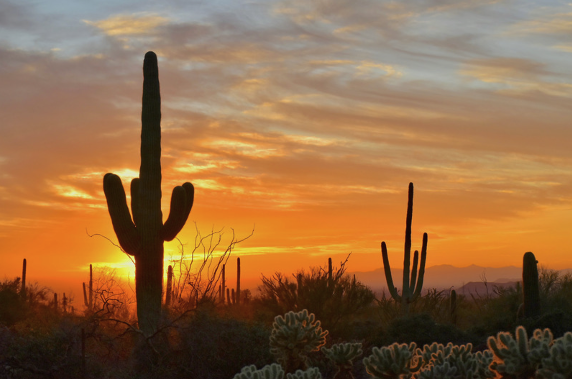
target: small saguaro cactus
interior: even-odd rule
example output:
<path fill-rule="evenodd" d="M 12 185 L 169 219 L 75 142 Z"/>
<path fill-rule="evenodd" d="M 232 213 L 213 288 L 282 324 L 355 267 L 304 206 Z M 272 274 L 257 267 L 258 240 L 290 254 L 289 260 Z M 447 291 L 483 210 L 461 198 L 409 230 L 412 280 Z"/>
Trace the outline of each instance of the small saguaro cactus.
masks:
<path fill-rule="evenodd" d="M 120 177 L 109 172 L 104 176 L 103 185 L 111 220 L 121 248 L 128 254 L 135 257 L 135 271 L 137 311 L 139 327 L 144 334 L 151 335 L 157 330 L 161 313 L 163 273 L 164 241 L 172 241 L 183 227 L 192 208 L 194 196 L 194 186 L 188 182 L 173 189 L 170 205 L 170 214 L 163 224 L 161 206 L 161 106 L 158 65 L 155 53 L 150 51 L 146 53 L 143 66 L 143 88 L 142 107 L 141 158 L 140 175 L 131 182 L 131 203 L 132 217 L 127 205 L 125 192 Z"/>
<path fill-rule="evenodd" d="M 240 281 L 241 275 L 240 257 L 237 257 L 237 276 L 236 295 L 236 304 L 240 304 L 241 290 L 241 285 Z"/>
<path fill-rule="evenodd" d="M 532 252 L 526 252 L 523 257 L 523 312 L 525 318 L 535 318 L 540 316 L 540 302 L 539 281 L 539 277 L 537 265 L 538 262 Z"/>
<path fill-rule="evenodd" d="M 93 275 L 92 264 L 90 264 L 90 271 L 89 288 L 88 286 L 89 294 L 89 298 L 88 295 L 88 291 L 86 290 L 86 286 L 85 282 L 81 283 L 83 284 L 83 288 L 84 302 L 85 306 L 88 310 L 92 310 L 93 306 Z"/>
<path fill-rule="evenodd" d="M 224 264 L 222 265 L 221 276 L 222 280 L 221 289 L 221 302 L 224 306 L 225 302 L 226 286 L 226 277 L 225 273 L 226 269 L 226 264 Z"/>
<path fill-rule="evenodd" d="M 166 295 L 165 304 L 168 308 L 170 306 L 172 298 L 172 289 L 173 273 L 173 269 L 172 265 L 168 265 L 167 276 L 167 284 Z"/>
<path fill-rule="evenodd" d="M 385 242 L 382 242 L 381 246 L 385 276 L 389 291 L 394 300 L 401 303 L 402 314 L 407 314 L 409 310 L 409 304 L 416 300 L 420 296 L 423 285 L 426 259 L 428 238 L 427 233 L 424 233 L 421 254 L 421 260 L 419 266 L 419 271 L 417 271 L 419 260 L 419 254 L 417 250 L 414 252 L 413 265 L 410 271 L 411 233 L 413 203 L 413 183 L 410 183 L 408 193 L 408 206 L 407 210 L 404 255 L 403 282 L 401 295 L 399 295 L 392 279 L 391 268 L 389 262 L 387 248 Z"/>
<path fill-rule="evenodd" d="M 452 324 L 455 325 L 457 324 L 457 295 L 456 291 L 452 288 L 450 295 L 450 316 Z"/>
<path fill-rule="evenodd" d="M 22 278 L 21 285 L 20 294 L 25 300 L 26 296 L 26 275 L 27 265 L 27 261 L 24 257 L 23 261 Z"/>

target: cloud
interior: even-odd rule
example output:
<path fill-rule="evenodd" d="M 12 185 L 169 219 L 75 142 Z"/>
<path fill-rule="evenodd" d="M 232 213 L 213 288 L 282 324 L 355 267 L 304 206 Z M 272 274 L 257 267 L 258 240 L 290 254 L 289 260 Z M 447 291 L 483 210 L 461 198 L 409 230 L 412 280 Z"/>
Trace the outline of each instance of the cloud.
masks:
<path fill-rule="evenodd" d="M 150 34 L 157 28 L 170 22 L 169 19 L 155 14 L 118 14 L 105 19 L 96 21 L 83 20 L 84 23 L 97 27 L 107 35 L 112 36 L 122 36 L 145 35 Z"/>
<path fill-rule="evenodd" d="M 496 87 L 499 91 L 511 94 L 533 92 L 537 91 L 552 96 L 559 96 L 568 97 L 572 95 L 572 81 L 563 83 L 561 78 L 551 79 L 550 77 L 555 75 L 545 70 L 544 64 L 526 59 L 516 58 L 492 58 L 494 59 L 475 60 L 465 63 L 464 68 L 459 71 L 461 75 L 473 77 L 485 83 L 499 84 L 503 87 Z"/>

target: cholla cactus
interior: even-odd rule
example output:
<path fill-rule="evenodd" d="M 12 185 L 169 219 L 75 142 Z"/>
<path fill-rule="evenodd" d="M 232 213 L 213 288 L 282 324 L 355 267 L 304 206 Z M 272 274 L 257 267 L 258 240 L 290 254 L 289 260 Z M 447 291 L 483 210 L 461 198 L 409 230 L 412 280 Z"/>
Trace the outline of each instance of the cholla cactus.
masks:
<path fill-rule="evenodd" d="M 553 342 L 553 335 L 549 329 L 542 330 L 538 329 L 534 331 L 533 336 L 529 341 L 525 327 L 518 326 L 515 333 L 516 339 L 509 333 L 505 332 L 498 333 L 497 337 L 488 337 L 488 345 L 494 355 L 494 360 L 489 367 L 504 376 L 508 375 L 526 378 L 533 378 L 543 359 L 550 356 L 549 348 Z"/>
<path fill-rule="evenodd" d="M 290 373 L 286 374 L 286 379 L 322 379 L 322 376 L 318 368 L 311 368 L 304 371 L 300 370 L 298 370 L 292 374 Z"/>
<path fill-rule="evenodd" d="M 353 367 L 353 360 L 360 355 L 363 354 L 362 345 L 361 343 L 345 343 L 341 344 L 336 344 L 331 346 L 331 348 L 322 347 L 321 349 L 322 353 L 336 365 L 338 369 L 334 378 L 335 379 L 352 379 L 354 377 L 351 371 Z"/>
<path fill-rule="evenodd" d="M 537 370 L 537 374 L 540 378 L 549 379 L 561 379 L 572 378 L 572 332 L 567 332 L 562 337 L 555 340 L 549 351 L 550 356 L 542 359 L 542 368 Z"/>
<path fill-rule="evenodd" d="M 270 364 L 272 365 L 267 365 L 262 368 L 258 371 L 255 365 L 246 366 L 242 368 L 241 372 L 235 375 L 232 379 L 284 379 L 284 372 L 282 368 L 279 364 Z"/>
<path fill-rule="evenodd" d="M 320 321 L 316 320 L 315 315 L 305 310 L 296 313 L 292 311 L 287 313 L 283 316 L 277 316 L 274 321 L 270 339 L 270 351 L 276 358 L 287 373 L 292 373 L 297 370 L 302 369 L 307 369 L 309 366 L 309 359 L 306 355 L 313 351 L 318 351 L 325 343 L 325 338 L 329 331 L 322 331 Z"/>
<path fill-rule="evenodd" d="M 395 343 L 387 347 L 378 348 L 374 347 L 370 356 L 362 359 L 368 373 L 377 379 L 388 379 L 411 378 L 413 374 L 419 370 L 423 363 L 422 358 L 416 352 L 416 344 L 413 342 L 408 345 Z"/>
<path fill-rule="evenodd" d="M 457 367 L 453 366 L 448 362 L 441 364 L 430 364 L 420 372 L 417 378 L 422 379 L 449 379 L 459 377 L 455 374 L 457 374 Z"/>
<path fill-rule="evenodd" d="M 454 378 L 479 379 L 494 378 L 495 374 L 488 368 L 493 359 L 493 354 L 489 351 L 472 353 L 472 344 L 458 346 L 450 343 L 445 346 L 441 344 L 433 343 L 434 344 L 424 346 L 423 351 L 418 349 L 423 361 L 424 365 L 417 377 L 425 379 Z"/>

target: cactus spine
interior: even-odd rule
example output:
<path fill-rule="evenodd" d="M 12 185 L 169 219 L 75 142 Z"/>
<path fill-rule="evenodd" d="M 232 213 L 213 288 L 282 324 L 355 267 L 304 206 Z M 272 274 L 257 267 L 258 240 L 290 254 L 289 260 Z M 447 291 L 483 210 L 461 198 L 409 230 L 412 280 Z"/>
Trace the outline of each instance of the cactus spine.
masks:
<path fill-rule="evenodd" d="M 110 172 L 104 176 L 103 185 L 111 220 L 120 245 L 124 251 L 135 257 L 137 312 L 139 327 L 145 335 L 151 335 L 156 331 L 160 320 L 162 297 L 164 242 L 172 240 L 184 226 L 193 205 L 194 187 L 188 182 L 174 188 L 172 193 L 169 216 L 163 225 L 161 207 L 161 129 L 160 125 L 161 115 L 161 104 L 157 56 L 151 51 L 146 53 L 143 66 L 143 86 L 142 107 L 141 158 L 140 175 L 131 182 L 131 202 L 132 218 L 127 205 L 125 192 L 120 177 Z"/>
<path fill-rule="evenodd" d="M 523 309 L 525 318 L 537 318 L 540 314 L 540 305 L 539 282 L 539 278 L 537 264 L 538 262 L 532 252 L 526 252 L 523 257 Z"/>
<path fill-rule="evenodd" d="M 406 231 L 404 253 L 403 284 L 401 297 L 398 293 L 396 288 L 393 283 L 391 269 L 389 262 L 386 244 L 382 242 L 381 246 L 385 276 L 391 296 L 396 301 L 401 303 L 402 314 L 407 314 L 409 310 L 409 304 L 416 300 L 420 296 L 423 284 L 428 240 L 427 233 L 424 233 L 419 271 L 417 271 L 419 256 L 417 249 L 414 253 L 413 264 L 410 275 L 411 230 L 413 201 L 413 183 L 410 183 L 408 193 L 408 204 L 406 222 Z"/>

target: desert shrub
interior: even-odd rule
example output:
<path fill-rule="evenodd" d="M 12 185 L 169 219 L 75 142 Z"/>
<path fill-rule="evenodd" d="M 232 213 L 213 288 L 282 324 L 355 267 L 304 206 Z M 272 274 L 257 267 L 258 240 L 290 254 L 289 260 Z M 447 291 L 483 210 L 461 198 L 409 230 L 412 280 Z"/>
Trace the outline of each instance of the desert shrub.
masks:
<path fill-rule="evenodd" d="M 278 273 L 271 277 L 262 276 L 263 285 L 259 287 L 260 295 L 257 300 L 259 304 L 270 310 L 272 317 L 292 311 L 300 311 L 306 308 L 309 313 L 314 313 L 321 322 L 323 327 L 336 337 L 338 331 L 346 329 L 348 322 L 358 316 L 359 312 L 368 307 L 376 298 L 371 289 L 345 274 L 347 258 L 338 269 L 333 269 L 331 275 L 327 267 L 317 267 L 311 268 L 309 273 L 302 270 L 293 275 L 293 280 Z"/>
<path fill-rule="evenodd" d="M 449 342 L 458 343 L 465 343 L 470 337 L 452 325 L 448 324 L 438 324 L 427 314 L 415 314 L 395 319 L 388 325 L 386 335 L 386 344 L 395 342 L 402 343 L 409 343 L 414 342 L 419 346 L 436 342 L 445 344 Z"/>
<path fill-rule="evenodd" d="M 27 303 L 24 298 L 20 295 L 19 290 L 21 286 L 20 277 L 12 280 L 6 280 L 0 284 L 0 324 L 7 326 L 12 326 L 18 321 L 27 317 L 28 310 Z"/>
<path fill-rule="evenodd" d="M 207 379 L 226 379 L 231 378 L 245 366 L 254 365 L 261 367 L 273 361 L 269 348 L 270 329 L 258 323 L 251 323 L 217 315 L 215 311 L 204 311 L 200 310 L 187 321 L 181 324 L 175 329 L 176 341 L 172 347 L 173 351 L 172 356 L 166 364 L 176 368 L 172 372 L 189 377 Z"/>
<path fill-rule="evenodd" d="M 50 327 L 46 325 L 36 328 L 32 326 L 23 330 L 12 330 L 4 329 L 0 334 L 0 377 L 19 378 L 28 378 L 47 377 L 56 379 L 61 378 L 80 377 L 81 369 L 81 337 L 75 324 L 66 319 Z"/>

